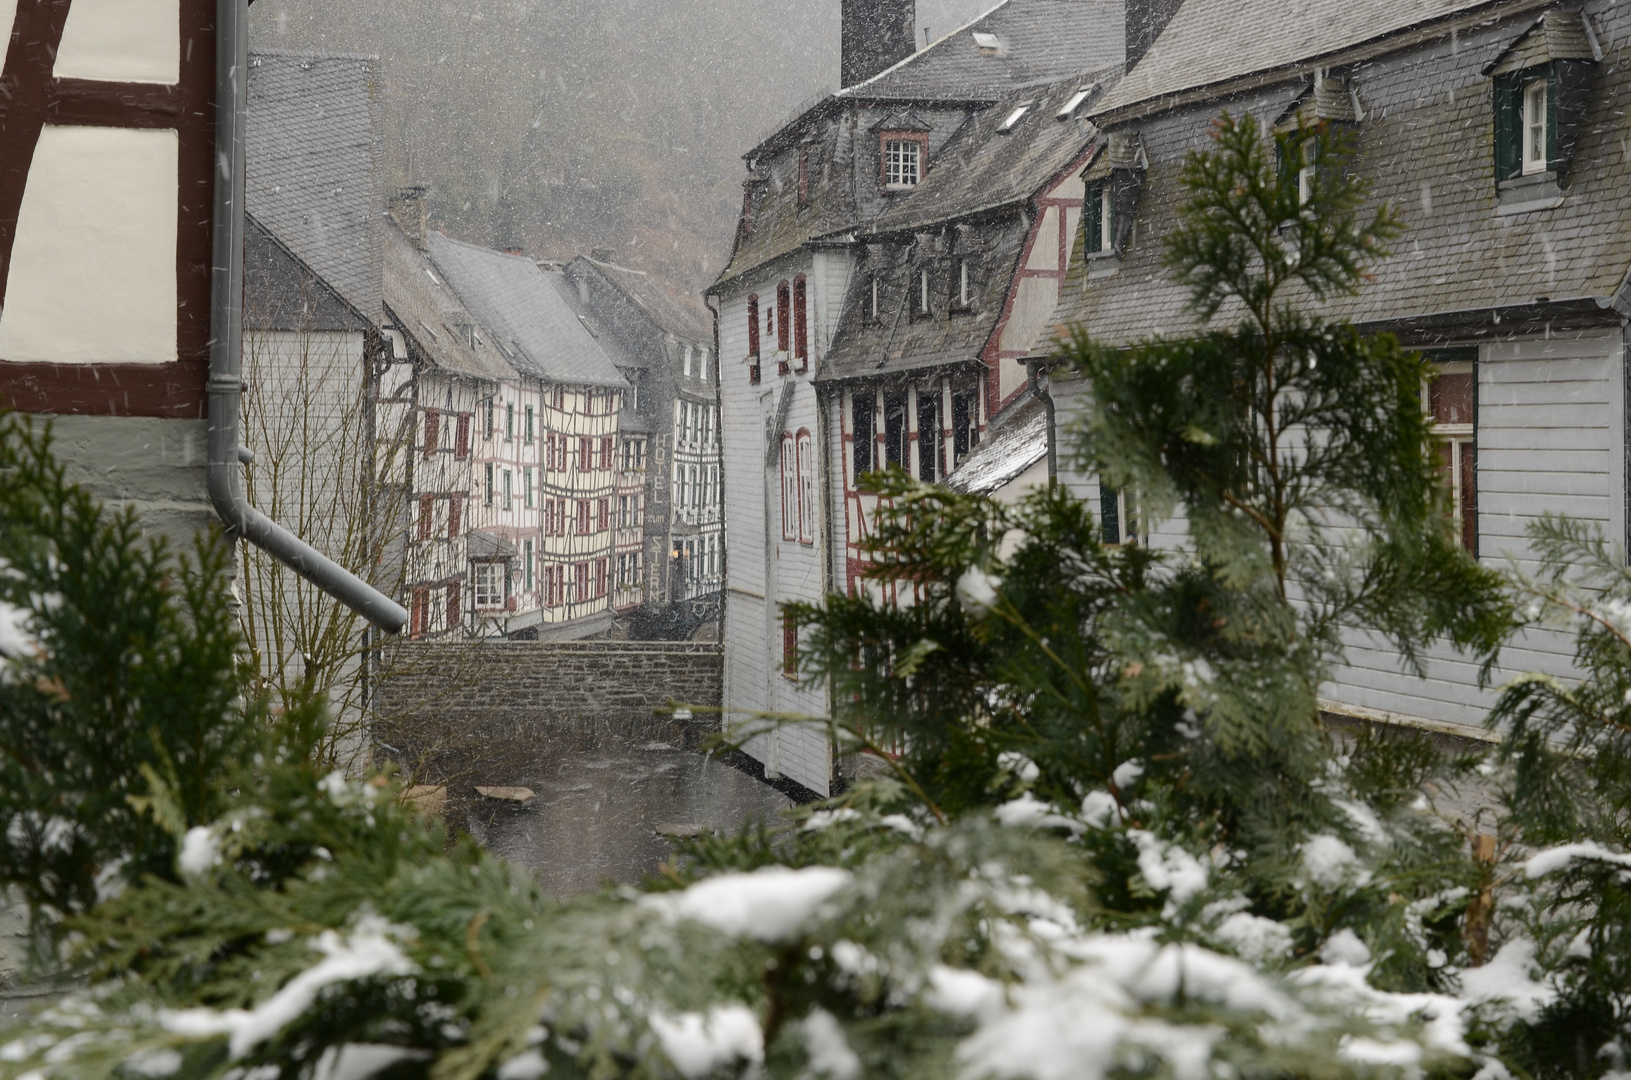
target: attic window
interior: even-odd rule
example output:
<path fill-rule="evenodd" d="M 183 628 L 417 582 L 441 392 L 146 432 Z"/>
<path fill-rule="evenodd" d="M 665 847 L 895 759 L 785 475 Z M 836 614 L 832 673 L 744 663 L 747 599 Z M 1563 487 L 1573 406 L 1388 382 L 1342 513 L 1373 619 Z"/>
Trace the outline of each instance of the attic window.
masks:
<path fill-rule="evenodd" d="M 1001 50 L 1001 40 L 994 34 L 983 32 L 972 32 L 972 37 L 978 52 L 983 55 L 998 55 Z"/>
<path fill-rule="evenodd" d="M 1070 119 L 1079 108 L 1091 97 L 1096 93 L 1099 87 L 1097 83 L 1092 83 L 1081 87 L 1068 99 L 1057 114 L 1057 119 L 1062 120 Z"/>
<path fill-rule="evenodd" d="M 1012 131 L 1023 119 L 1034 105 L 1035 101 L 1026 101 L 1015 107 L 1005 119 L 999 129 L 999 133 L 1006 134 Z"/>
<path fill-rule="evenodd" d="M 892 190 L 908 190 L 916 187 L 923 177 L 928 153 L 928 133 L 897 131 L 882 131 L 880 135 L 880 179 L 884 188 Z"/>

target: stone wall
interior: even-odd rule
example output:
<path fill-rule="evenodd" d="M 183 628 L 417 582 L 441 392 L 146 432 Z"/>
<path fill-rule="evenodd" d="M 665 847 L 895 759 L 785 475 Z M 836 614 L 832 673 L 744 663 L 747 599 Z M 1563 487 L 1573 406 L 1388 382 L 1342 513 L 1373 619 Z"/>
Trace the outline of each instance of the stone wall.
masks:
<path fill-rule="evenodd" d="M 718 643 L 598 641 L 574 642 L 403 643 L 390 650 L 377 686 L 376 710 L 386 729 L 406 722 L 432 720 L 466 731 L 595 735 L 685 735 L 688 742 L 719 730 L 718 714 L 699 710 L 717 709 L 721 702 L 722 651 Z M 684 703 L 698 710 L 691 721 L 675 724 L 670 701 Z"/>

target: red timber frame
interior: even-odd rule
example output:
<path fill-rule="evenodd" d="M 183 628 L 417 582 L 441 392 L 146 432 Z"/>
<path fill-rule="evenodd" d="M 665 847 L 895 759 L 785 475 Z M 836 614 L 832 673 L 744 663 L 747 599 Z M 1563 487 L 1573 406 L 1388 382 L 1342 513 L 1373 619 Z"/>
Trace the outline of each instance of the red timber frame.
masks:
<path fill-rule="evenodd" d="M 1021 280 L 1028 278 L 1053 278 L 1061 291 L 1068 270 L 1072 239 L 1068 209 L 1081 209 L 1084 201 L 1079 197 L 1061 197 L 1052 195 L 1064 181 L 1081 173 L 1091 161 L 1101 145 L 1096 139 L 1078 158 L 1048 181 L 1032 201 L 1035 222 L 1023 245 L 1001 314 L 981 353 L 987 369 L 987 417 L 994 416 L 1013 400 L 1023 388 L 1010 393 L 1007 399 L 1001 398 L 1001 365 L 1004 360 L 1021 360 L 1028 354 L 1023 350 L 1005 350 L 1000 348 L 1002 337 L 1013 311 Z M 1056 210 L 1058 257 L 1056 267 L 1032 268 L 1028 265 L 1042 224 L 1050 207 Z"/>
<path fill-rule="evenodd" d="M 0 403 L 26 412 L 188 418 L 206 416 L 214 172 L 215 0 L 180 0 L 180 80 L 174 85 L 54 78 L 52 71 L 72 0 L 19 0 L 0 82 L 0 305 L 3 309 L 18 219 L 36 146 L 45 125 L 177 130 L 179 134 L 177 245 L 177 361 L 157 364 L 73 364 L 0 362 Z"/>

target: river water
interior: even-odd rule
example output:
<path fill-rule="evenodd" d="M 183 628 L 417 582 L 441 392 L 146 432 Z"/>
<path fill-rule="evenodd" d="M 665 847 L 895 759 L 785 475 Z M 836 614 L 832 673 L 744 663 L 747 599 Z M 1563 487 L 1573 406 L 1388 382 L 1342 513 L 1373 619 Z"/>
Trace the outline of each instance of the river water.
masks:
<path fill-rule="evenodd" d="M 674 852 L 671 836 L 706 829 L 734 829 L 754 818 L 773 819 L 793 801 L 756 777 L 674 742 L 606 736 L 591 740 L 567 740 L 547 746 L 487 782 L 531 788 L 537 798 L 526 808 L 490 799 L 477 799 L 466 816 L 471 833 L 491 851 L 533 872 L 549 893 L 562 897 L 589 891 L 608 883 L 634 884 L 652 873 Z"/>

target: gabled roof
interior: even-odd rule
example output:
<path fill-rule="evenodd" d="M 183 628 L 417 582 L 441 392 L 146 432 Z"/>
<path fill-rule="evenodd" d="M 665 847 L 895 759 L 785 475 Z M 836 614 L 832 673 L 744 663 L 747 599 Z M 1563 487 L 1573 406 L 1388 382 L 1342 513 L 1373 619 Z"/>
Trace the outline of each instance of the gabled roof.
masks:
<path fill-rule="evenodd" d="M 1268 5 L 1259 0 L 1190 0 L 1182 5 L 1143 57 L 1112 92 L 1093 108 L 1094 116 L 1256 73 L 1294 68 L 1397 32 L 1474 10 L 1502 6 L 1487 0 L 1283 0 Z"/>
<path fill-rule="evenodd" d="M 371 324 L 328 283 L 259 222 L 253 214 L 246 214 L 244 248 L 244 295 L 243 326 L 248 331 L 366 331 Z"/>
<path fill-rule="evenodd" d="M 687 342 L 712 348 L 713 327 L 711 314 L 699 305 L 679 299 L 645 272 L 591 259 L 580 255 L 572 261 L 581 269 L 597 273 L 627 296 L 656 326 Z"/>
<path fill-rule="evenodd" d="M 1057 114 L 1082 85 L 1113 82 L 1116 70 L 1101 73 L 1075 76 L 1049 85 L 1013 92 L 963 125 L 935 158 L 935 165 L 911 194 L 899 199 L 867 229 L 872 234 L 883 234 L 971 216 L 984 211 L 1026 201 L 1084 153 L 1097 130 L 1078 116 L 1060 121 Z M 1006 131 L 1001 129 L 1017 107 L 1026 101 L 1032 103 L 1019 121 Z"/>
<path fill-rule="evenodd" d="M 552 383 L 623 388 L 628 385 L 611 357 L 568 304 L 564 291 L 568 286 L 561 274 L 544 272 L 533 260 L 449 239 L 435 231 L 426 238 L 430 259 L 477 321 L 477 325 L 520 374 Z"/>
<path fill-rule="evenodd" d="M 384 274 L 384 303 L 399 329 L 414 339 L 421 353 L 443 371 L 455 375 L 487 381 L 514 379 L 517 375 L 511 364 L 489 343 L 476 348 L 455 328 L 473 326 L 478 322 L 436 272 L 427 258 L 392 220 L 385 223 Z"/>
<path fill-rule="evenodd" d="M 1056 81 L 1083 71 L 1121 65 L 1125 53 L 1124 0 L 1003 0 L 985 14 L 873 78 L 840 91 L 838 96 L 871 100 L 888 99 L 916 100 L 949 97 L 968 99 L 1004 95 L 1020 87 Z M 996 38 L 997 49 L 982 48 L 975 40 L 976 33 Z"/>
<path fill-rule="evenodd" d="M 246 141 L 247 211 L 368 320 L 381 319 L 382 260 L 379 224 L 383 210 L 381 90 L 376 58 L 352 55 L 322 55 L 267 50 L 249 54 Z"/>

